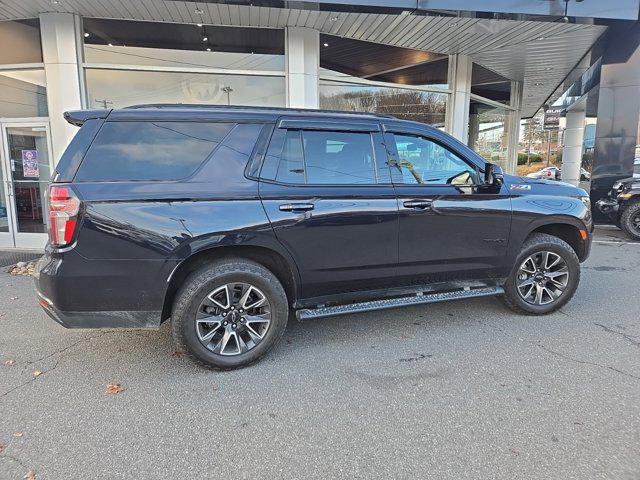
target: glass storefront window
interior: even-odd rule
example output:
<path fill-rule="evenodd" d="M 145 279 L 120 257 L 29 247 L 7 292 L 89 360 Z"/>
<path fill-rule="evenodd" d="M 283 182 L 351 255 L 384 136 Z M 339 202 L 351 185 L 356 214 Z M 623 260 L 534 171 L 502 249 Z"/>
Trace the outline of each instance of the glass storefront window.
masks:
<path fill-rule="evenodd" d="M 325 80 L 321 80 L 319 88 L 320 96 L 320 108 L 324 109 L 368 112 L 391 115 L 404 119 L 417 121 L 429 124 L 440 128 L 444 128 L 448 94 L 444 93 L 406 89 L 399 87 L 389 87 Z"/>
<path fill-rule="evenodd" d="M 0 70 L 0 118 L 11 118 L 44 117 L 48 115 L 47 104 L 47 98 L 45 74 L 44 70 L 41 69 L 37 70 L 18 70 L 4 71 Z"/>
<path fill-rule="evenodd" d="M 285 103 L 285 76 L 235 75 L 152 71 L 113 70 L 105 69 L 86 69 L 87 88 L 89 100 L 89 108 L 121 108 L 137 104 L 160 103 L 184 103 L 283 107 Z"/>
<path fill-rule="evenodd" d="M 211 68 L 237 70 L 252 70 L 285 72 L 284 41 L 284 30 L 249 27 L 235 27 L 98 19 L 84 19 L 85 42 L 84 51 L 86 64 L 106 64 L 190 68 Z"/>
<path fill-rule="evenodd" d="M 510 105 L 511 95 L 511 81 L 508 79 L 478 64 L 473 63 L 472 68 L 472 78 L 471 93 L 506 105 Z"/>
<path fill-rule="evenodd" d="M 39 19 L 28 19 L 30 20 L 8 21 L 0 21 L 0 55 L 0 64 L 4 65 L 30 63 L 42 63 L 43 60 L 42 56 L 39 25 Z"/>
<path fill-rule="evenodd" d="M 476 100 L 471 100 L 469 118 L 469 137 L 468 146 L 473 149 L 488 161 L 499 165 L 504 169 L 508 171 L 509 167 L 508 162 L 508 130 L 510 111 L 506 109 L 486 104 Z"/>

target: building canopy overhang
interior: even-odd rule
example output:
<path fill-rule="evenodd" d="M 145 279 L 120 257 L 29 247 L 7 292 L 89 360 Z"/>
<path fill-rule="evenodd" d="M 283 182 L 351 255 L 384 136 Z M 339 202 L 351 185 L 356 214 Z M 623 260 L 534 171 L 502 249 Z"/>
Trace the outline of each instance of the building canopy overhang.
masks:
<path fill-rule="evenodd" d="M 459 16 L 450 10 L 452 5 L 465 2 L 417 1 L 417 8 L 403 9 L 391 8 L 385 13 L 383 2 L 360 1 L 351 3 L 356 8 L 370 11 L 346 11 L 334 2 L 325 3 L 322 9 L 308 8 L 307 2 L 298 2 L 299 8 L 285 8 L 277 5 L 285 2 L 261 2 L 270 6 L 209 2 L 142 0 L 136 2 L 122 2 L 118 0 L 87 0 L 82 2 L 23 0 L 5 0 L 0 6 L 0 19 L 7 20 L 33 18 L 48 12 L 74 13 L 86 18 L 102 18 L 210 25 L 272 28 L 303 27 L 315 29 L 324 34 L 349 39 L 429 52 L 437 62 L 439 55 L 461 54 L 470 56 L 475 63 L 507 79 L 522 82 L 523 95 L 521 109 L 522 117 L 532 116 L 549 98 L 573 68 L 606 30 L 605 26 L 586 23 L 568 23 L 561 21 L 518 20 Z M 445 3 L 450 6 L 440 14 L 431 10 Z M 609 5 L 616 5 L 623 0 L 610 0 Z M 538 3 L 555 4 L 546 0 Z M 509 2 L 496 2 L 505 6 Z"/>

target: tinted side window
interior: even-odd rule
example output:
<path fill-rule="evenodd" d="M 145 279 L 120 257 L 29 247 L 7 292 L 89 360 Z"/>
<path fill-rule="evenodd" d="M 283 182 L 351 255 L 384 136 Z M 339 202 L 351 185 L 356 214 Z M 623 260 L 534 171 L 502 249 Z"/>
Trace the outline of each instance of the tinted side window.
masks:
<path fill-rule="evenodd" d="M 398 155 L 398 167 L 401 171 L 404 184 L 418 184 L 437 185 L 441 184 L 462 185 L 471 185 L 479 183 L 477 171 L 463 160 L 456 154 L 439 143 L 420 137 L 408 135 L 395 134 L 393 136 Z"/>
<path fill-rule="evenodd" d="M 376 184 L 376 170 L 371 135 L 367 133 L 333 132 L 329 131 L 303 131 L 302 135 L 307 179 L 307 184 Z"/>
<path fill-rule="evenodd" d="M 159 122 L 106 122 L 99 132 L 89 150 L 76 176 L 76 181 L 124 181 L 175 180 L 185 178 L 193 174 L 228 133 L 234 124 L 228 123 Z"/>
<path fill-rule="evenodd" d="M 292 184 L 376 184 L 376 165 L 371 136 L 369 133 L 358 133 L 327 131 L 305 131 L 276 129 L 273 134 L 261 172 L 261 178 Z"/>

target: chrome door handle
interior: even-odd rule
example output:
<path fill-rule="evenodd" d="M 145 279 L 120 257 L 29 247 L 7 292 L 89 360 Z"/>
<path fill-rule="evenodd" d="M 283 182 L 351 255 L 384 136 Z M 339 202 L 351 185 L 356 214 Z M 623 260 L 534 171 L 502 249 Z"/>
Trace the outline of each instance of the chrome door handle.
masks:
<path fill-rule="evenodd" d="M 403 202 L 403 206 L 407 208 L 418 209 L 430 209 L 432 206 L 432 201 L 428 200 L 408 200 Z"/>
<path fill-rule="evenodd" d="M 313 204 L 305 203 L 294 203 L 292 204 L 283 204 L 279 206 L 279 210 L 282 211 L 289 211 L 293 212 L 302 211 L 309 211 L 314 209 L 314 205 Z"/>

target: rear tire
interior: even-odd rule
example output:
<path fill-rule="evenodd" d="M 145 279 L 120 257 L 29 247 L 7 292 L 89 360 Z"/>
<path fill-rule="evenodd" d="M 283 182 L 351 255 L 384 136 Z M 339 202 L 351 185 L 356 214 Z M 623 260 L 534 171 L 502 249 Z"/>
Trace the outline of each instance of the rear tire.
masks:
<path fill-rule="evenodd" d="M 504 286 L 505 292 L 501 299 L 509 308 L 518 313 L 533 315 L 541 315 L 550 313 L 560 308 L 570 300 L 578 287 L 580 276 L 580 266 L 578 257 L 570 245 L 559 238 L 551 235 L 540 233 L 534 233 L 526 240 L 510 274 Z"/>
<path fill-rule="evenodd" d="M 256 362 L 278 342 L 285 330 L 289 311 L 286 293 L 275 275 L 263 266 L 248 260 L 230 257 L 205 266 L 189 275 L 176 296 L 171 317 L 173 339 L 177 348 L 188 355 L 197 363 L 207 368 L 219 370 L 226 370 L 244 367 Z"/>
<path fill-rule="evenodd" d="M 628 206 L 624 209 L 620 219 L 620 227 L 629 237 L 635 240 L 640 240 L 640 200 L 638 200 Z"/>

